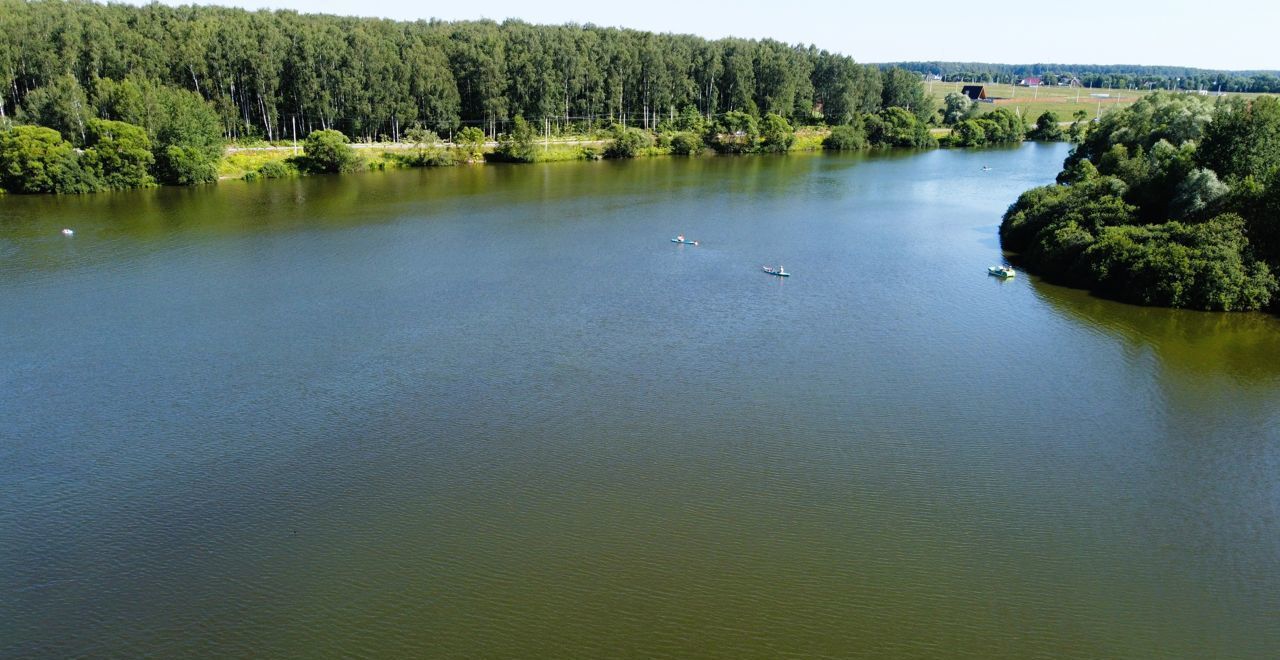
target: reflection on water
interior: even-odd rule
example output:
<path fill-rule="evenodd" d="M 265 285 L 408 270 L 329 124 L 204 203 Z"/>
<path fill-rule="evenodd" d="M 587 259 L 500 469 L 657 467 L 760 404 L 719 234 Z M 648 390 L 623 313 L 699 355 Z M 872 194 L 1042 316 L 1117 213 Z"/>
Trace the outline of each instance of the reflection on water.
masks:
<path fill-rule="evenodd" d="M 1133 349 L 1149 348 L 1158 358 L 1162 367 L 1195 379 L 1209 377 L 1216 374 L 1256 384 L 1274 383 L 1280 376 L 1280 319 L 1264 313 L 1214 313 L 1120 304 L 1093 296 L 1084 291 L 1057 286 L 1034 280 L 1033 289 L 1038 297 L 1064 316 L 1086 327 L 1104 330 L 1123 340 Z"/>

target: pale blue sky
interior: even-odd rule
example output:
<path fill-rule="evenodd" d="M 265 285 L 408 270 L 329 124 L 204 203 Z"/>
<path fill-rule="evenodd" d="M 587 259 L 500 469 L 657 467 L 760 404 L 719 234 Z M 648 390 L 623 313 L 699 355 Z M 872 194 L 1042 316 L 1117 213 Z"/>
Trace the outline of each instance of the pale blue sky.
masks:
<path fill-rule="evenodd" d="M 943 2 L 939 0 L 857 3 L 806 0 L 709 3 L 665 0 L 623 2 L 568 0 L 540 0 L 428 3 L 394 0 L 375 2 L 355 0 L 226 0 L 200 3 L 406 19 L 520 19 L 534 23 L 590 23 L 664 32 L 691 33 L 713 38 L 727 36 L 768 37 L 791 43 L 809 43 L 854 57 L 859 61 L 942 60 L 1017 63 L 1047 62 L 1153 64 L 1232 69 L 1280 69 L 1280 4 L 1275 1 L 1217 0 L 1213 2 L 1173 0 L 1132 3 L 1125 0 L 1080 0 L 1076 2 Z"/>

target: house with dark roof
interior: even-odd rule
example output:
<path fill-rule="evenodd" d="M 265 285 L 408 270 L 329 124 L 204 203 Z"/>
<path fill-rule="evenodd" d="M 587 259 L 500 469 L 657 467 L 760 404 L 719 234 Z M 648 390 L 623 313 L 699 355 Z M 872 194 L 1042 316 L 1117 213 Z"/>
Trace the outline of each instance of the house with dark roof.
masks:
<path fill-rule="evenodd" d="M 985 86 L 979 85 L 967 85 L 962 87 L 961 92 L 963 94 L 974 101 L 985 100 L 987 97 Z"/>

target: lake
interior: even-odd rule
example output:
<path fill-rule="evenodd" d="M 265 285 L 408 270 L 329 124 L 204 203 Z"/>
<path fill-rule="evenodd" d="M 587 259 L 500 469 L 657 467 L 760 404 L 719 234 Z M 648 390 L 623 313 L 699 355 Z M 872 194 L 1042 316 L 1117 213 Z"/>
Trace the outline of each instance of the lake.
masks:
<path fill-rule="evenodd" d="M 488 658 L 961 656 L 966 657 L 1273 657 L 1280 644 L 1280 320 L 1270 315 L 1185 312 L 1120 305 L 1019 275 L 1003 282 L 985 272 L 1003 259 L 996 234 L 1001 214 L 1022 190 L 1054 180 L 1067 146 L 1031 144 L 1012 149 L 871 155 L 806 155 L 460 167 L 67 197 L 0 198 L 0 656 L 410 656 Z M 763 264 L 786 266 L 787 280 L 762 273 Z M 700 246 L 670 242 L 681 232 Z"/>

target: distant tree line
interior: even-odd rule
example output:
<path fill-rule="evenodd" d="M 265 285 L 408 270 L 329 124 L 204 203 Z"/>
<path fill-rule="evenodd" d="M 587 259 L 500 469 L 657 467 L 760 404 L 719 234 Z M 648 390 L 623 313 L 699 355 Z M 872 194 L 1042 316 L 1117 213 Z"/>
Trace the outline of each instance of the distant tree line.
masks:
<path fill-rule="evenodd" d="M 1005 215 L 999 231 L 1005 248 L 1019 253 L 1025 265 L 1049 279 L 1134 303 L 1211 310 L 1248 310 L 1274 307 L 1280 263 L 1280 102 L 1274 97 L 1213 100 L 1191 95 L 1159 93 L 1143 97 L 1130 107 L 1105 114 L 1064 163 L 1056 185 L 1033 189 L 1023 194 Z"/>
<path fill-rule="evenodd" d="M 1280 93 L 1280 71 L 1226 71 L 1167 66 L 1054 64 L 1004 64 L 961 62 L 919 61 L 881 65 L 887 68 L 899 68 L 925 75 L 937 75 L 947 82 L 1009 83 L 1032 77 L 1039 77 L 1048 84 L 1054 84 L 1061 80 L 1078 80 L 1080 85 L 1093 88 L 1127 88 L 1163 90 L 1196 90 L 1259 93 Z"/>

